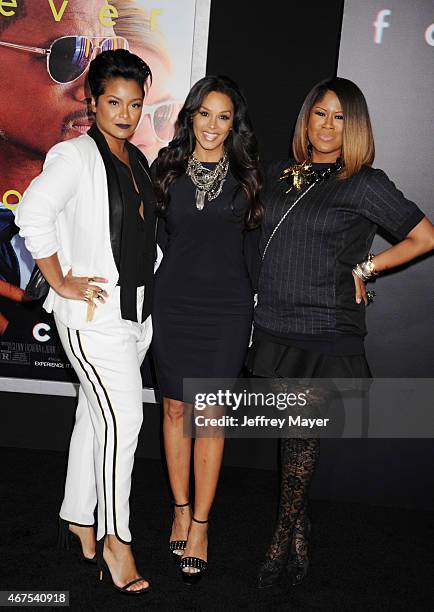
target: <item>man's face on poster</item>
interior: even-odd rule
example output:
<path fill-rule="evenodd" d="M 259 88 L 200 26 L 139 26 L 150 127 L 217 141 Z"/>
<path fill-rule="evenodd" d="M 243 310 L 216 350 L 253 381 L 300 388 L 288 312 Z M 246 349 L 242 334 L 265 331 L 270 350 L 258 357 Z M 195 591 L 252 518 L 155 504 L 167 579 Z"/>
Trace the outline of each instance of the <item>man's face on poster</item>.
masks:
<path fill-rule="evenodd" d="M 91 121 L 89 116 L 85 80 L 87 72 L 71 83 L 58 84 L 49 75 L 47 69 L 47 57 L 44 55 L 2 46 L 0 50 L 0 102 L 2 110 L 0 121 L 0 129 L 6 142 L 26 150 L 29 155 L 44 156 L 51 146 L 60 141 L 78 136 L 87 130 Z M 100 0 L 70 0 L 60 19 L 56 21 L 48 0 L 25 0 L 25 15 L 5 28 L 1 35 L 1 41 L 49 49 L 55 39 L 71 35 L 86 35 L 100 38 L 114 36 L 113 28 L 105 26 L 100 22 L 99 13 L 106 1 Z M 59 13 L 63 2 L 54 2 L 53 5 Z M 3 22 L 9 18 L 0 16 Z"/>

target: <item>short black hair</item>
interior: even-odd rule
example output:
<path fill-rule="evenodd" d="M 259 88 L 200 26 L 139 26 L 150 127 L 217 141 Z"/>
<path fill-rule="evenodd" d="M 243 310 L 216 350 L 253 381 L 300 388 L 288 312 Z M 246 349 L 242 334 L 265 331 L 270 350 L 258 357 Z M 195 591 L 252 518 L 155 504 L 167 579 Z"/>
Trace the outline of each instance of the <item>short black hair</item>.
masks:
<path fill-rule="evenodd" d="M 9 17 L 0 17 L 0 33 L 1 34 L 9 27 L 15 22 L 27 16 L 27 13 L 25 4 L 25 0 L 20 0 L 17 7 L 13 7 L 14 14 Z"/>
<path fill-rule="evenodd" d="M 88 82 L 92 96 L 97 101 L 100 95 L 104 93 L 107 81 L 116 78 L 123 78 L 127 80 L 133 80 L 137 82 L 144 93 L 148 78 L 152 84 L 152 75 L 151 70 L 147 63 L 138 56 L 124 49 L 119 49 L 105 51 L 97 55 L 90 64 L 88 75 Z"/>

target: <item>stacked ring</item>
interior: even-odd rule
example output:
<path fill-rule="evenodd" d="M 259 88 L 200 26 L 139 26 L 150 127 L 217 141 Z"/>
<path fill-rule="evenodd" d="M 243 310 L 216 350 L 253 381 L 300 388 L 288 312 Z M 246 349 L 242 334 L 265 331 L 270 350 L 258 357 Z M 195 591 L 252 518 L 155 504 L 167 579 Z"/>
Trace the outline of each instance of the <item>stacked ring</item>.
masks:
<path fill-rule="evenodd" d="M 84 293 L 85 299 L 87 300 L 91 300 L 94 298 L 94 294 L 95 294 L 94 290 L 90 288 L 87 288 Z"/>

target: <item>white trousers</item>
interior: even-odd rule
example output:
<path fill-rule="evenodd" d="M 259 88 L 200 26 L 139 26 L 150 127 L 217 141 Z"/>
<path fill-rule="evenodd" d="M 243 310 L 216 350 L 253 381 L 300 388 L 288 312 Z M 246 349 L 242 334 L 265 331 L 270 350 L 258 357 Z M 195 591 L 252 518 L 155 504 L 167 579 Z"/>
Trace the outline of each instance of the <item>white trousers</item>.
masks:
<path fill-rule="evenodd" d="M 110 299 L 105 303 L 96 323 L 85 330 L 76 330 L 67 327 L 55 317 L 57 327 L 63 347 L 80 381 L 79 396 L 74 427 L 71 438 L 64 498 L 60 512 L 61 518 L 68 522 L 86 526 L 94 525 L 94 506 L 98 505 L 98 517 L 97 540 L 108 534 L 114 534 L 124 543 L 131 543 L 131 534 L 129 528 L 129 498 L 131 486 L 131 476 L 138 437 L 143 419 L 141 365 L 152 338 L 152 323 L 150 315 L 143 324 L 121 319 L 119 302 L 120 290 L 117 286 Z M 143 298 L 143 288 L 138 288 L 137 310 L 141 313 Z"/>

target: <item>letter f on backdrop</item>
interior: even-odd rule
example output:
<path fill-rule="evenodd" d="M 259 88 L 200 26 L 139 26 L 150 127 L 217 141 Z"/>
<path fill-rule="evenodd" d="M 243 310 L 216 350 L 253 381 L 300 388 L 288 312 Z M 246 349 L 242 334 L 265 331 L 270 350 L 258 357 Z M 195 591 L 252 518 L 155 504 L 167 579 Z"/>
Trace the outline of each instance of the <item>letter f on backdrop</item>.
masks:
<path fill-rule="evenodd" d="M 390 23 L 385 20 L 386 17 L 391 15 L 391 10 L 387 9 L 383 9 L 378 12 L 376 17 L 376 21 L 372 22 L 375 29 L 374 38 L 374 42 L 377 44 L 382 44 L 383 32 L 384 29 L 389 27 Z"/>

